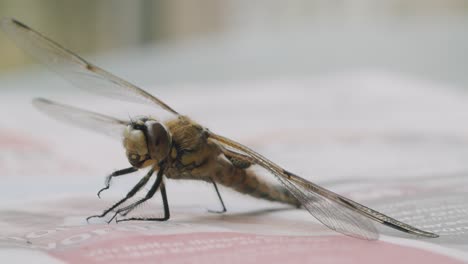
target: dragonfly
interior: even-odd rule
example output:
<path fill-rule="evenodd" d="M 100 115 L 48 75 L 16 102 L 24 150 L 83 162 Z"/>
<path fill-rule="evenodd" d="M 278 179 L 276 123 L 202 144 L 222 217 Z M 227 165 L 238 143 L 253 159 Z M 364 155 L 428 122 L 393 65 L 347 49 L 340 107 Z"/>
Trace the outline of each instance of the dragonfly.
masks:
<path fill-rule="evenodd" d="M 108 189 L 114 178 L 136 172 L 142 169 L 149 170 L 130 190 L 126 196 L 99 214 L 88 217 L 87 219 L 112 216 L 109 223 L 115 218 L 117 222 L 128 221 L 167 221 L 170 217 L 170 211 L 165 184 L 166 180 L 199 180 L 213 185 L 222 206 L 222 210 L 214 212 L 223 213 L 227 211 L 219 191 L 218 184 L 253 197 L 281 203 L 305 209 L 320 222 L 331 229 L 352 237 L 369 240 L 378 240 L 379 234 L 374 222 L 418 237 L 437 238 L 437 234 L 422 230 L 386 215 L 318 185 L 283 168 L 247 146 L 215 133 L 186 116 L 179 113 L 161 100 L 142 89 L 88 62 L 76 54 L 17 20 L 10 18 L 3 18 L 0 24 L 6 34 L 23 50 L 77 87 L 98 95 L 130 102 L 136 102 L 158 107 L 171 116 L 166 122 L 150 116 L 142 116 L 128 120 L 123 120 L 41 98 L 33 99 L 33 106 L 55 119 L 122 139 L 126 155 L 131 166 L 114 172 L 106 177 L 105 186 L 98 193 Z M 159 190 L 164 208 L 164 217 L 126 217 L 130 212 L 153 197 Z M 127 205 L 128 201 L 149 184 L 155 176 L 145 196 Z M 271 179 L 277 179 L 276 184 L 265 180 L 254 167 L 262 167 Z"/>

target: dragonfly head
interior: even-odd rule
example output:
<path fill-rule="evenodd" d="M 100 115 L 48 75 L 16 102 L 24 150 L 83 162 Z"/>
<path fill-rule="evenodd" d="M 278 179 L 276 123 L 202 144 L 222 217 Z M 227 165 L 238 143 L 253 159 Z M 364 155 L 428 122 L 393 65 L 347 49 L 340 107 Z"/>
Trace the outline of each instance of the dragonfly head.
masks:
<path fill-rule="evenodd" d="M 164 125 L 158 121 L 151 118 L 143 117 L 129 123 L 124 132 L 124 142 L 123 142 L 126 152 L 127 157 L 131 165 L 137 168 L 145 167 L 164 160 L 169 154 L 172 143 L 172 137 Z"/>

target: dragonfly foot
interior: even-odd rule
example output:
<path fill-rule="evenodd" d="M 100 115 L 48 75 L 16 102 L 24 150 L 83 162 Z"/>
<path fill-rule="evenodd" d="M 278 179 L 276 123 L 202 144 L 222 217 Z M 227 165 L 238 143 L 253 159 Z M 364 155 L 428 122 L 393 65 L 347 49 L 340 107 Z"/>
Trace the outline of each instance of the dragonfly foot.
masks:
<path fill-rule="evenodd" d="M 107 186 L 103 188 L 98 191 L 97 196 L 101 199 L 100 193 L 105 190 L 109 189 L 110 186 L 108 184 Z"/>
<path fill-rule="evenodd" d="M 93 218 L 101 218 L 104 216 L 98 215 L 93 215 L 86 218 L 87 223 L 89 223 L 89 220 Z"/>
<path fill-rule="evenodd" d="M 212 210 L 208 209 L 207 211 L 210 213 L 217 214 L 222 214 L 226 212 L 227 211 L 225 208 L 222 210 L 217 211 L 219 210 Z"/>
<path fill-rule="evenodd" d="M 158 222 L 167 221 L 169 218 L 169 216 L 164 216 L 166 217 L 158 218 L 131 218 L 117 219 L 116 222 L 132 221 L 160 221 Z"/>

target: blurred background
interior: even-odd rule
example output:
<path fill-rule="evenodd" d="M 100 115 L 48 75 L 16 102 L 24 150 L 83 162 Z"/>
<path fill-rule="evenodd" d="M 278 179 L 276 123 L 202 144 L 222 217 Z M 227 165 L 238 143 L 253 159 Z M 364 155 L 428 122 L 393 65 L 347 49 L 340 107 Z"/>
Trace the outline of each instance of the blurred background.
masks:
<path fill-rule="evenodd" d="M 347 1 L 297 0 L 282 1 L 274 0 L 79 0 L 0 0 L 0 17 L 14 17 L 99 66 L 155 94 L 181 113 L 186 113 L 211 128 L 255 147 L 306 175 L 374 175 L 383 171 L 403 175 L 432 172 L 444 165 L 445 170 L 464 170 L 468 154 L 458 144 L 468 144 L 468 128 L 462 120 L 468 120 L 468 89 L 468 0 L 351 0 Z M 23 174 L 24 155 L 31 152 L 12 144 L 19 133 L 23 135 L 23 141 L 44 137 L 55 143 L 56 153 L 69 153 L 69 136 L 89 141 L 93 136 L 50 120 L 35 110 L 30 103 L 32 97 L 44 97 L 126 119 L 144 113 L 154 113 L 155 109 L 143 109 L 79 92 L 42 65 L 37 65 L 0 31 L 0 148 L 0 169 L 9 165 L 9 174 Z M 78 144 L 70 160 L 89 162 L 89 144 Z M 107 160 L 107 167 L 97 158 L 95 166 L 104 175 L 109 167 L 126 162 L 124 155 L 118 155 L 119 161 Z M 314 157 L 315 172 L 303 157 Z M 107 147 L 121 152 L 121 146 L 113 142 Z M 42 160 L 42 164 L 51 164 L 50 160 Z M 96 156 L 105 156 L 94 149 Z M 337 162 L 344 166 L 335 169 Z M 48 131 L 54 125 L 54 134 Z M 364 141 L 370 145 L 366 150 Z M 9 160 L 17 161 L 14 166 Z"/>
<path fill-rule="evenodd" d="M 244 143 L 297 174 L 364 202 L 379 199 L 391 207 L 396 198 L 418 208 L 427 207 L 413 202 L 418 194 L 422 201 L 440 194 L 433 207 L 439 220 L 438 208 L 452 208 L 448 198 L 457 190 L 461 193 L 459 218 L 447 220 L 448 225 L 459 225 L 455 231 L 466 230 L 466 181 L 468 153 L 468 1 L 462 0 L 134 0 L 0 0 L 0 17 L 14 17 L 97 65 L 147 90 L 181 113 L 186 114 L 216 132 Z M 52 199 L 62 194 L 71 196 L 63 203 L 69 208 L 83 208 L 75 214 L 81 219 L 105 207 L 89 208 L 97 200 L 95 193 L 110 172 L 128 166 L 121 143 L 51 120 L 31 106 L 32 97 L 43 97 L 124 119 L 143 114 L 159 115 L 157 108 L 136 109 L 142 106 L 101 98 L 74 88 L 42 65 L 37 65 L 0 31 L 0 211 L 24 200 Z M 170 202 L 182 205 L 181 213 L 196 203 L 204 214 L 206 205 L 217 201 L 211 186 L 169 182 Z M 135 183 L 136 177 L 121 178 L 113 185 L 103 202 L 122 196 Z M 30 219 L 22 214 L 12 217 L 4 213 L 8 226 Z M 226 198 L 228 208 L 236 208 L 239 196 Z M 70 210 L 57 210 L 57 222 L 70 215 Z M 437 223 L 427 229 L 444 232 L 451 229 Z M 466 236 L 455 235 L 466 245 Z M 435 184 L 422 179 L 437 179 Z M 417 219 L 431 219 L 422 214 Z"/>
<path fill-rule="evenodd" d="M 291 0 L 287 1 L 269 0 L 137 0 L 133 1 L 117 0 L 36 0 L 0 0 L 0 17 L 14 17 L 71 49 L 88 58 L 96 55 L 135 61 L 141 60 L 142 65 L 150 65 L 155 70 L 150 74 L 125 70 L 127 75 L 144 83 L 188 82 L 254 78 L 266 78 L 270 76 L 322 74 L 328 72 L 374 69 L 401 73 L 465 87 L 468 83 L 468 0 L 358 0 L 340 1 L 318 0 Z M 0 73 L 15 71 L 32 62 L 8 40 L 4 34 L 0 34 Z M 152 62 L 145 58 L 158 59 Z"/>

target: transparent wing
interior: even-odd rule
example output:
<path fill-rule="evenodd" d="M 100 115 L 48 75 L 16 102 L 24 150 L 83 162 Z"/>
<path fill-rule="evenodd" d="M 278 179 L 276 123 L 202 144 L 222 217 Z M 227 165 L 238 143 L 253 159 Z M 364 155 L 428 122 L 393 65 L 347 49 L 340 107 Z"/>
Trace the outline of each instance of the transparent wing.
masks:
<path fill-rule="evenodd" d="M 58 73 L 77 87 L 102 96 L 110 97 L 133 102 L 148 103 L 153 105 L 157 105 L 173 114 L 179 115 L 178 113 L 162 101 L 140 88 L 98 67 L 88 62 L 82 58 L 58 44 L 23 24 L 13 19 L 6 18 L 1 21 L 1 25 L 3 29 L 16 44 L 39 61 Z"/>
<path fill-rule="evenodd" d="M 37 109 L 55 119 L 61 121 L 80 127 L 95 131 L 121 140 L 123 131 L 128 124 L 128 122 L 122 121 L 115 118 L 100 114 L 65 105 L 50 101 L 50 100 L 39 98 L 33 99 L 33 104 Z"/>
<path fill-rule="evenodd" d="M 271 172 L 301 203 L 316 219 L 331 229 L 349 236 L 370 240 L 374 240 L 378 238 L 378 232 L 372 222 L 372 220 L 403 232 L 426 237 L 439 237 L 436 234 L 421 230 L 390 217 L 328 190 L 289 172 L 247 147 L 222 136 L 210 133 L 210 138 L 223 145 L 237 150 L 249 156 L 259 165 Z"/>

